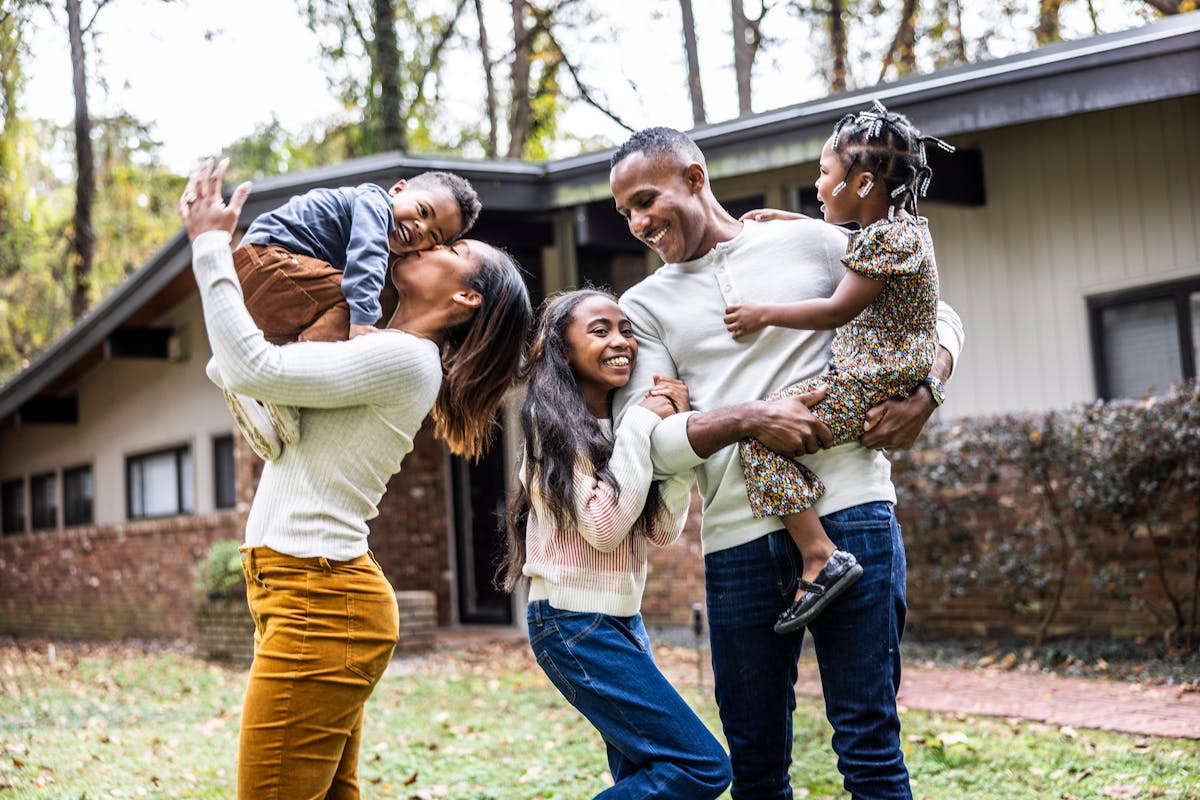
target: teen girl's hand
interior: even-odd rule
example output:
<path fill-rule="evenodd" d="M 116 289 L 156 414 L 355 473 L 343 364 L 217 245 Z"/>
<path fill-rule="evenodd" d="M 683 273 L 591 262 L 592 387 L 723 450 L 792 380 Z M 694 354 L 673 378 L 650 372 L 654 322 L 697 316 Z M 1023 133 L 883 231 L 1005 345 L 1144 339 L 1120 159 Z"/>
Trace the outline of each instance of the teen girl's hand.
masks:
<path fill-rule="evenodd" d="M 211 159 L 191 176 L 179 202 L 179 209 L 190 241 L 207 231 L 222 230 L 232 234 L 235 229 L 242 208 L 250 192 L 251 184 L 245 181 L 235 189 L 227 204 L 223 201 L 221 193 L 222 180 L 229 163 L 228 159 L 223 159 L 214 167 Z"/>
<path fill-rule="evenodd" d="M 664 377 L 657 374 L 653 376 L 654 386 L 647 393 L 647 397 L 658 396 L 664 397 L 670 402 L 673 409 L 673 413 L 677 413 L 691 410 L 690 401 L 690 393 L 685 383 L 679 379 Z"/>
<path fill-rule="evenodd" d="M 638 405 L 651 411 L 656 414 L 662 419 L 673 415 L 676 412 L 674 406 L 669 398 L 663 395 L 655 395 L 647 394 Z"/>
<path fill-rule="evenodd" d="M 766 314 L 765 305 L 756 303 L 743 303 L 728 306 L 725 311 L 724 322 L 727 328 L 735 339 L 755 333 L 770 324 Z"/>
<path fill-rule="evenodd" d="M 772 220 L 785 220 L 808 219 L 808 216 L 800 213 L 768 208 L 769 209 L 755 209 L 742 214 L 738 221 L 755 221 L 760 222 Z"/>

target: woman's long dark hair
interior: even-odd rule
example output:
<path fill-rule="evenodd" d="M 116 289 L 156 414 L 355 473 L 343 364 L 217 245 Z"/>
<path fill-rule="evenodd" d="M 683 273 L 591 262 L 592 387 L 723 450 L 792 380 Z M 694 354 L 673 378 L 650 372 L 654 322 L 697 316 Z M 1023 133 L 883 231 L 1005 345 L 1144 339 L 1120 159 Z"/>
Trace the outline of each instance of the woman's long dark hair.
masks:
<path fill-rule="evenodd" d="M 504 251 L 476 242 L 471 248 L 479 263 L 479 268 L 469 280 L 470 286 L 482 295 L 482 303 L 470 319 L 447 332 L 442 354 L 443 381 L 432 411 L 437 435 L 445 441 L 453 453 L 476 461 L 487 451 L 496 427 L 496 414 L 506 392 L 513 385 L 533 320 L 533 312 L 526 287 L 515 261 Z"/>
<path fill-rule="evenodd" d="M 526 530 L 530 509 L 529 483 L 545 498 L 551 524 L 562 530 L 578 526 L 572 501 L 575 466 L 580 457 L 593 464 L 596 476 L 620 492 L 619 484 L 607 467 L 614 445 L 585 404 L 568 360 L 569 348 L 566 336 L 577 306 L 586 299 L 597 297 L 617 301 L 609 291 L 589 287 L 548 297 L 542 307 L 535 337 L 522 376 L 527 384 L 521 415 L 524 464 L 526 479 L 511 496 L 507 508 L 507 553 L 497 572 L 495 584 L 511 592 L 520 583 L 526 559 Z M 630 535 L 644 535 L 661 503 L 657 482 L 652 484 L 644 508 Z"/>

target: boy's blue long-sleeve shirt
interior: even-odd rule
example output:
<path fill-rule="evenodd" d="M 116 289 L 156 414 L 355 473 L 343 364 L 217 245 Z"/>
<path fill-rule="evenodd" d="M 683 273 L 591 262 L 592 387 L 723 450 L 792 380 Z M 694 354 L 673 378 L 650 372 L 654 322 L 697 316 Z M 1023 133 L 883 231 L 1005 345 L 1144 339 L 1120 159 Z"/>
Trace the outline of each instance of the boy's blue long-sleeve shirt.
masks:
<path fill-rule="evenodd" d="M 285 204 L 255 218 L 240 243 L 277 246 L 296 254 L 322 259 L 343 272 L 342 291 L 350 307 L 350 323 L 360 325 L 374 324 L 381 315 L 379 298 L 387 272 L 389 256 L 388 240 L 395 229 L 391 196 L 376 184 L 362 184 L 354 187 L 318 188 L 292 198 Z"/>

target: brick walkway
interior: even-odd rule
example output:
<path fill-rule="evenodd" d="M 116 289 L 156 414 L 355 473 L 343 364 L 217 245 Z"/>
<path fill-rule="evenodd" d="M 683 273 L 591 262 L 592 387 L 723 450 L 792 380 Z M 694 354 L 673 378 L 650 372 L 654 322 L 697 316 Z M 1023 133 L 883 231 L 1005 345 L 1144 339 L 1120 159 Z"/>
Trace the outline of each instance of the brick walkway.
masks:
<path fill-rule="evenodd" d="M 1133 734 L 1200 739 L 1200 691 L 1184 691 L 1178 686 L 1154 685 L 1030 674 L 996 669 L 938 669 L 905 665 L 899 700 L 902 707 L 932 711 L 1018 718 L 1043 722 L 1050 725 L 1116 731 Z M 820 697 L 820 684 L 815 663 L 809 659 L 802 661 L 798 690 Z"/>
<path fill-rule="evenodd" d="M 899 701 L 902 707 L 939 712 L 1017 718 L 1058 726 L 1116 731 L 1130 734 L 1200 739 L 1200 691 L 1186 691 L 1178 686 L 1141 684 L 1099 679 L 1068 678 L 993 668 L 947 669 L 905 664 Z M 655 657 L 669 679 L 678 684 L 694 684 L 700 679 L 710 688 L 712 680 L 707 651 L 701 656 L 699 665 L 704 674 L 699 679 L 695 650 L 656 642 Z M 486 641 L 527 650 L 524 633 L 513 629 L 476 629 L 438 630 L 438 650 L 455 649 Z M 801 660 L 797 691 L 819 697 L 821 690 L 815 661 L 808 655 Z"/>

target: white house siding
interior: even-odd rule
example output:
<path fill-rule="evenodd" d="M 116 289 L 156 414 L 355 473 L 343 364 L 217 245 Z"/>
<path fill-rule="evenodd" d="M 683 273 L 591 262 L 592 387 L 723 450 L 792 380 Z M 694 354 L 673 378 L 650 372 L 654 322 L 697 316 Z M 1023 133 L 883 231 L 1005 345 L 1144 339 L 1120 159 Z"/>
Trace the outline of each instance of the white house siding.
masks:
<path fill-rule="evenodd" d="M 1189 98 L 981 133 L 957 144 L 982 150 L 988 204 L 976 209 L 928 203 L 921 208 L 931 221 L 941 275 L 943 297 L 963 316 L 968 336 L 967 351 L 953 381 L 948 412 L 954 416 L 1060 407 L 1096 398 L 1086 298 L 1200 274 L 1200 158 L 1193 149 L 1200 136 L 1200 104 Z"/>
<path fill-rule="evenodd" d="M 104 360 L 81 379 L 78 386 L 79 425 L 33 425 L 0 432 L 0 480 L 40 474 L 86 464 L 93 465 L 94 517 L 97 526 L 126 521 L 125 456 L 190 444 L 192 454 L 196 511 L 203 514 L 214 510 L 213 437 L 231 433 L 232 421 L 219 393 L 206 378 L 203 368 L 211 354 L 205 335 L 198 295 L 192 295 L 155 324 L 181 332 L 187 359 L 176 362 L 142 359 Z"/>

